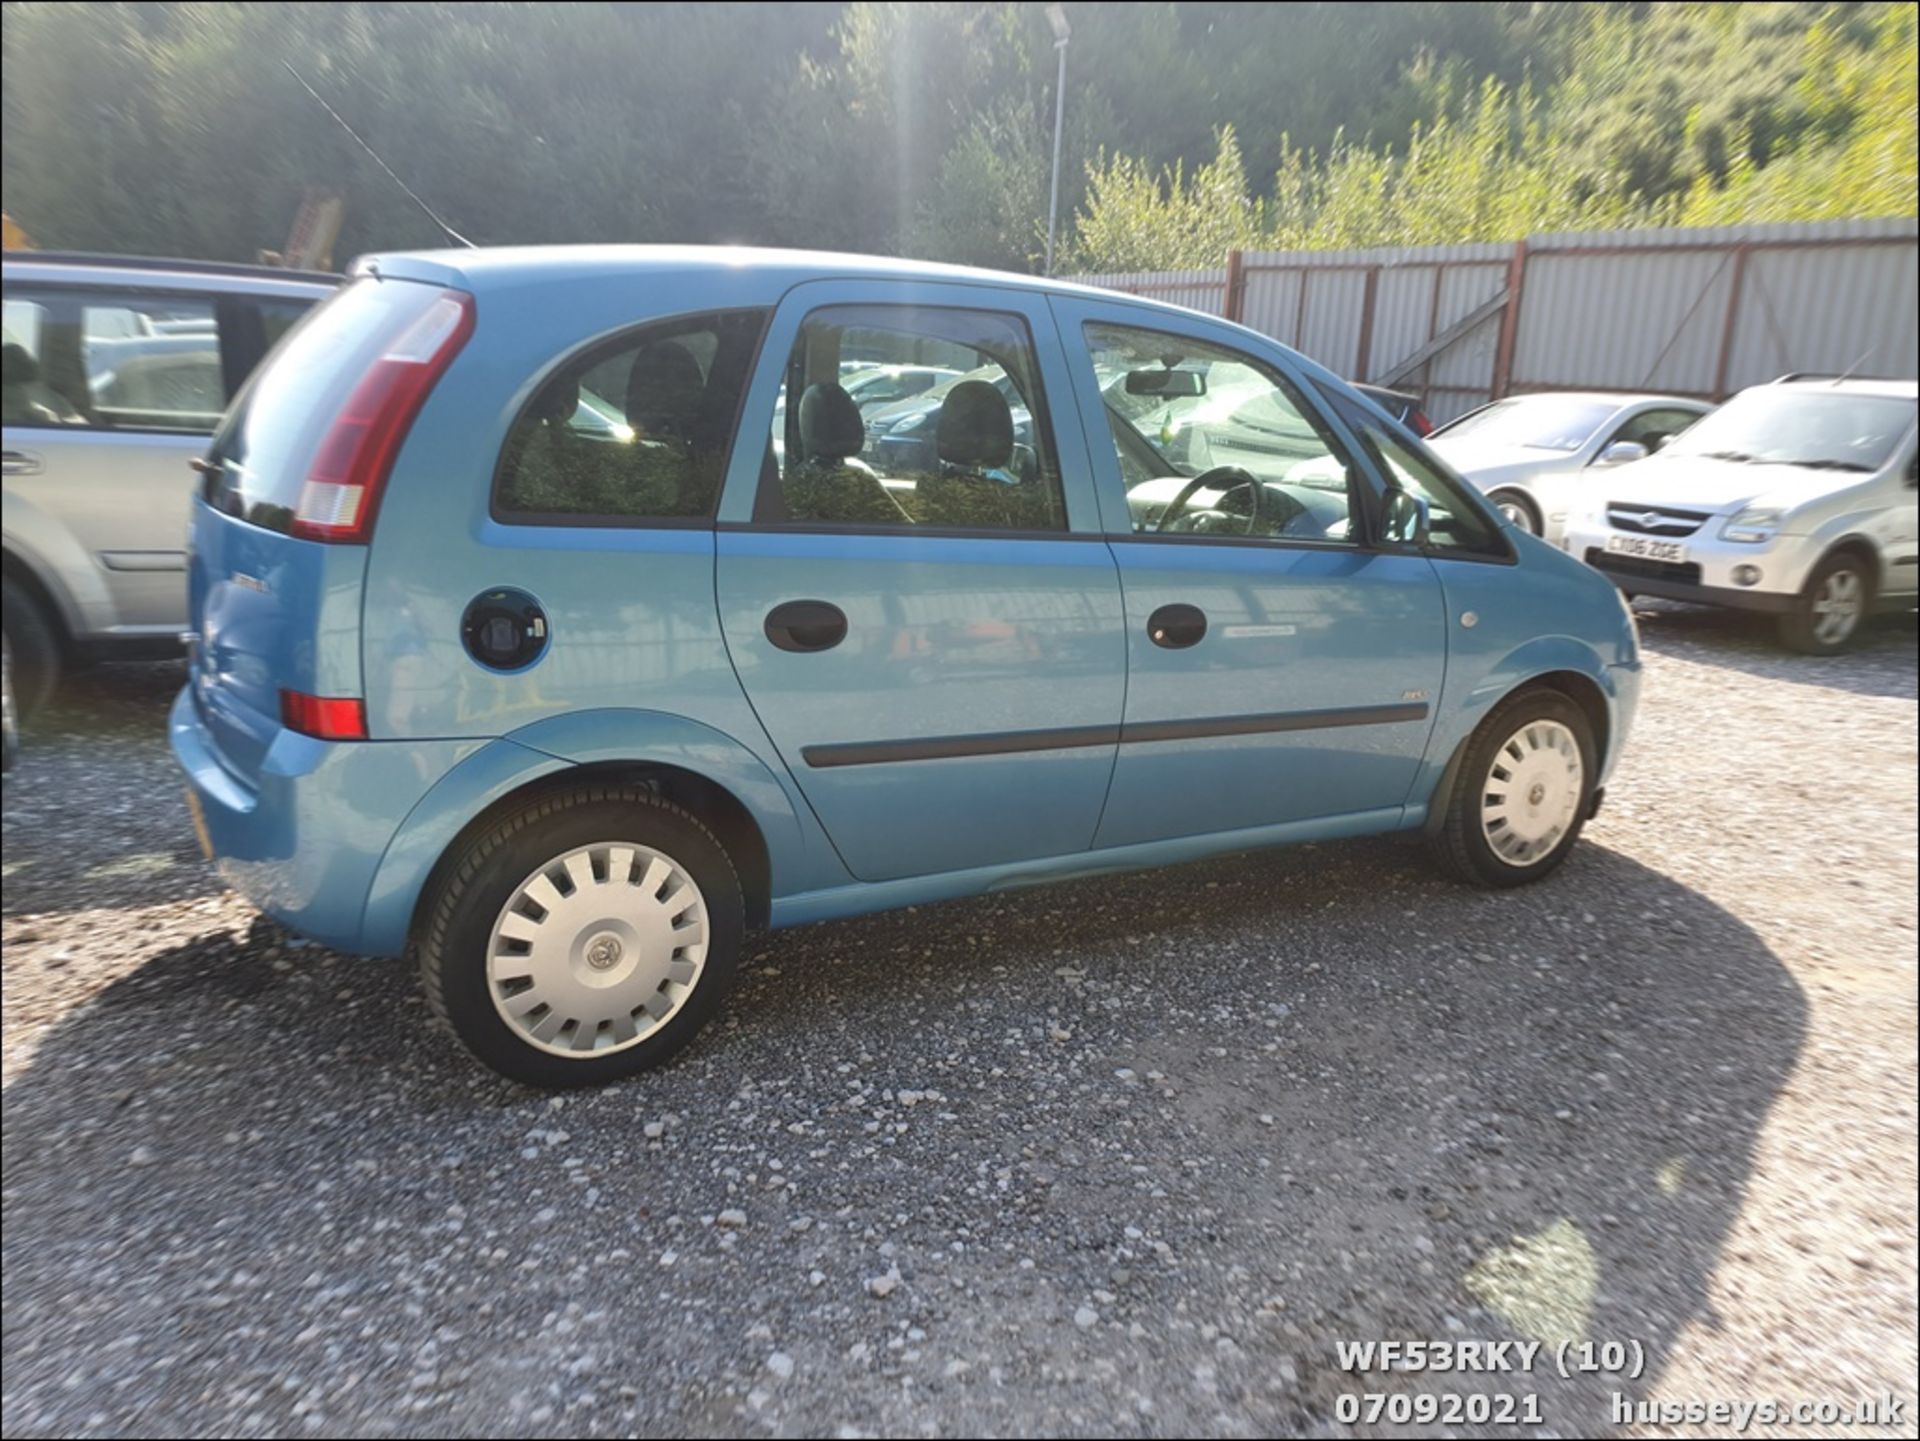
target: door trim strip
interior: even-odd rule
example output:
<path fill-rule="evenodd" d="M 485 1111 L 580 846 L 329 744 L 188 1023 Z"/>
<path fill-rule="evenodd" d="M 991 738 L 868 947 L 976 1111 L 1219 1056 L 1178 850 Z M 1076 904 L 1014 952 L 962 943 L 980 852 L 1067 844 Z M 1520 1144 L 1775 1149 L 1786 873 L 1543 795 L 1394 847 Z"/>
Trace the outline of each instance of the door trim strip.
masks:
<path fill-rule="evenodd" d="M 802 747 L 802 757 L 810 767 L 819 768 L 1079 748 L 1115 744 L 1121 737 L 1120 726 L 1085 726 L 1076 727 L 937 737 L 914 740 L 838 743 Z"/>
<path fill-rule="evenodd" d="M 1427 702 L 1387 705 L 1131 724 L 1123 727 L 1122 742 L 1154 742 L 1410 722 L 1424 720 L 1430 711 Z"/>
<path fill-rule="evenodd" d="M 936 737 L 913 740 L 836 743 L 802 747 L 801 756 L 812 769 L 1040 751 L 1132 743 L 1146 743 L 1412 722 L 1426 719 L 1431 707 L 1425 703 L 1401 704 L 1127 724 L 1121 727 L 1089 726 Z"/>

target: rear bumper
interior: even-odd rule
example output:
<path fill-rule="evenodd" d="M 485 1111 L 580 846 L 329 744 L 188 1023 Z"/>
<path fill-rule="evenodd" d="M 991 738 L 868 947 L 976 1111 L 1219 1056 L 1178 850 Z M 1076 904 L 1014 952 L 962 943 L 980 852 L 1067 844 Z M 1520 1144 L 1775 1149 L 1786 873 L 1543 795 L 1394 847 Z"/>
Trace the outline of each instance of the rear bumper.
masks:
<path fill-rule="evenodd" d="M 346 952 L 362 951 L 363 916 L 374 876 L 393 836 L 421 798 L 475 742 L 322 742 L 283 729 L 274 737 L 252 782 L 235 775 L 222 761 L 188 688 L 181 690 L 168 717 L 171 746 L 195 801 L 203 838 L 221 879 L 253 904 L 300 935 Z"/>

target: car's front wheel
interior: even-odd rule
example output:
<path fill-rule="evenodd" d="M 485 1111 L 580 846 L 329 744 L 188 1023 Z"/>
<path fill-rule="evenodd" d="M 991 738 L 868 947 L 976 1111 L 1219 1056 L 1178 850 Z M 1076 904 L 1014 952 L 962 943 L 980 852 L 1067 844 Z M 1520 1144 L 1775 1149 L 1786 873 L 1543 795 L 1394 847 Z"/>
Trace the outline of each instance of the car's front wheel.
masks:
<path fill-rule="evenodd" d="M 1849 552 L 1828 557 L 1817 567 L 1791 609 L 1779 616 L 1779 632 L 1782 643 L 1792 650 L 1811 655 L 1833 655 L 1845 650 L 1868 613 L 1872 588 L 1863 560 Z"/>
<path fill-rule="evenodd" d="M 1453 781 L 1444 819 L 1433 839 L 1433 851 L 1442 868 L 1457 879 L 1481 886 L 1504 888 L 1539 880 L 1562 864 L 1578 838 L 1588 814 L 1597 777 L 1597 755 L 1592 726 L 1584 711 L 1559 690 L 1541 687 L 1521 691 L 1498 705 L 1474 732 Z"/>
<path fill-rule="evenodd" d="M 12 681 L 11 642 L 0 631 L 0 772 L 10 771 L 16 759 L 18 748 L 18 738 Z"/>
<path fill-rule="evenodd" d="M 731 985 L 744 931 L 744 900 L 735 869 L 721 844 L 694 815 L 645 788 L 591 785 L 548 795 L 471 841 L 440 882 L 419 947 L 423 986 L 432 1009 L 479 1059 L 507 1078 L 548 1089 L 601 1084 L 653 1068 L 681 1049 L 710 1017 Z"/>
<path fill-rule="evenodd" d="M 1499 490 L 1490 494 L 1489 499 L 1500 513 L 1517 528 L 1535 536 L 1543 534 L 1543 525 L 1539 510 L 1529 496 L 1517 490 Z"/>

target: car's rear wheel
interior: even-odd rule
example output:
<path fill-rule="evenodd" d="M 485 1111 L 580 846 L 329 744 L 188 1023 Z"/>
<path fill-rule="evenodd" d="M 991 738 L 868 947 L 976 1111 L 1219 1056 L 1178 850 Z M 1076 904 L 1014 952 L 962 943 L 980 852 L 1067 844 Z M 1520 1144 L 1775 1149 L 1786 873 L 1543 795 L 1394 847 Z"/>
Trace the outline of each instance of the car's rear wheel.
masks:
<path fill-rule="evenodd" d="M 1499 490 L 1490 494 L 1489 498 L 1502 515 L 1520 529 L 1537 536 L 1544 532 L 1540 513 L 1530 497 L 1522 492 L 1513 490 Z"/>
<path fill-rule="evenodd" d="M 51 699 L 59 679 L 61 658 L 58 638 L 37 599 L 12 579 L 0 578 L 0 619 L 11 658 L 14 711 L 18 720 L 30 719 Z"/>
<path fill-rule="evenodd" d="M 1859 556 L 1847 551 L 1827 558 L 1816 568 L 1792 609 L 1779 616 L 1779 632 L 1782 643 L 1794 651 L 1815 655 L 1833 655 L 1845 650 L 1868 614 L 1872 597 L 1867 567 Z"/>
<path fill-rule="evenodd" d="M 660 1065 L 693 1038 L 730 988 L 744 931 L 744 901 L 736 871 L 720 843 L 695 816 L 644 788 L 592 786 L 548 795 L 471 841 L 440 883 L 419 948 L 425 993 L 434 1011 L 481 1061 L 509 1079 L 548 1088 L 603 1084 Z"/>
<path fill-rule="evenodd" d="M 18 737 L 12 678 L 11 642 L 0 631 L 0 771 L 10 771 L 15 761 L 18 749 Z"/>
<path fill-rule="evenodd" d="M 1502 889 L 1538 880 L 1561 865 L 1577 840 L 1589 813 L 1597 777 L 1597 756 L 1591 723 L 1583 710 L 1560 691 L 1542 687 L 1523 691 L 1501 703 L 1475 731 L 1455 776 L 1444 819 L 1432 842 L 1440 866 L 1460 881 Z"/>

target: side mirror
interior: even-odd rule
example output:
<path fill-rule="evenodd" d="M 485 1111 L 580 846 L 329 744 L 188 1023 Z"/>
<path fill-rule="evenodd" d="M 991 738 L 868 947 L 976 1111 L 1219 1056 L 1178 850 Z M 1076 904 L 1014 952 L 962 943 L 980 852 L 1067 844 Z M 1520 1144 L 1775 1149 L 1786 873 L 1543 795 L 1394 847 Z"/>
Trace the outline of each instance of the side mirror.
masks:
<path fill-rule="evenodd" d="M 1385 508 L 1384 523 L 1385 539 L 1394 543 L 1424 547 L 1429 544 L 1431 532 L 1431 509 L 1427 500 L 1404 490 L 1396 490 L 1389 494 Z"/>
<path fill-rule="evenodd" d="M 1605 465 L 1617 465 L 1645 459 L 1651 453 L 1646 445 L 1633 441 L 1616 441 L 1607 447 L 1598 458 L 1599 463 Z"/>

